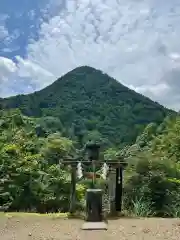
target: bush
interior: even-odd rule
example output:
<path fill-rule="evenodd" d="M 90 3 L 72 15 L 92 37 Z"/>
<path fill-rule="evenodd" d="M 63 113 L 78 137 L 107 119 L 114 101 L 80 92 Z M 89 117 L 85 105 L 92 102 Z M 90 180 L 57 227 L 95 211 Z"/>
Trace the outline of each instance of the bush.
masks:
<path fill-rule="evenodd" d="M 163 216 L 170 216 L 174 215 L 176 211 L 174 208 L 175 205 L 180 210 L 180 204 L 177 206 L 178 199 L 177 199 L 180 194 L 179 181 L 172 181 L 172 178 L 176 178 L 180 177 L 180 175 L 176 164 L 171 161 L 167 159 L 154 159 L 151 157 L 147 156 L 147 158 L 140 158 L 137 162 L 135 166 L 130 167 L 135 169 L 131 170 L 131 174 L 126 180 L 124 190 L 124 208 L 130 211 L 135 211 L 136 215 L 142 213 L 147 206 L 148 204 L 148 215 Z"/>

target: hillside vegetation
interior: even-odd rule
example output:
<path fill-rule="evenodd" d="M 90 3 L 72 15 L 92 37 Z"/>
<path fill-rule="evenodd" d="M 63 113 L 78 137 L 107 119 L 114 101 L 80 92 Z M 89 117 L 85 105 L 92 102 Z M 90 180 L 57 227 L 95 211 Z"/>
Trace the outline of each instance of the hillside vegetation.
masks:
<path fill-rule="evenodd" d="M 60 160 L 70 156 L 77 156 L 78 152 L 76 142 L 62 136 L 60 132 L 52 133 L 44 137 L 39 136 L 36 126 L 40 119 L 24 116 L 17 110 L 1 111 L 0 116 L 0 200 L 1 210 L 13 211 L 62 212 L 68 211 L 69 207 L 68 201 L 70 192 L 70 175 L 68 167 L 59 166 Z M 123 149 L 115 148 L 107 148 L 103 154 L 107 158 L 115 158 L 121 156 L 128 162 L 128 167 L 124 172 L 125 176 L 124 185 L 124 201 L 123 210 L 138 216 L 180 216 L 180 164 L 179 159 L 180 149 L 179 145 L 180 139 L 180 116 L 174 118 L 166 118 L 161 125 L 149 124 L 133 145 L 127 146 Z M 79 182 L 77 186 L 76 209 L 83 209 L 84 203 L 84 195 L 86 186 L 85 182 Z"/>
<path fill-rule="evenodd" d="M 0 99 L 0 105 L 2 109 L 18 108 L 27 116 L 39 117 L 46 116 L 55 117 L 54 121 L 56 130 L 63 132 L 64 136 L 74 139 L 78 136 L 83 134 L 84 138 L 84 141 L 93 136 L 94 139 L 101 137 L 103 143 L 107 145 L 119 145 L 121 146 L 133 143 L 137 137 L 148 123 L 154 122 L 158 124 L 162 122 L 165 117 L 170 114 L 174 114 L 174 112 L 165 108 L 159 104 L 135 92 L 124 86 L 112 78 L 98 70 L 87 66 L 77 68 L 63 76 L 51 85 L 40 91 L 27 95 L 20 95 L 4 99 Z M 53 126 L 52 121 L 50 121 L 52 126 Z"/>
<path fill-rule="evenodd" d="M 0 119 L 0 200 L 0 205 L 3 210 L 20 210 L 46 212 L 50 210 L 55 211 L 59 210 L 64 211 L 68 211 L 68 203 L 70 188 L 70 181 L 67 169 L 60 169 L 57 164 L 61 158 L 69 156 L 69 153 L 74 151 L 73 148 L 72 141 L 62 137 L 58 133 L 55 135 L 49 135 L 46 139 L 39 137 L 36 131 L 35 126 L 37 119 L 29 118 L 21 115 L 19 111 L 15 110 L 16 111 L 5 112 L 1 112 Z"/>
<path fill-rule="evenodd" d="M 70 177 L 69 167 L 60 164 L 64 158 L 81 156 L 84 144 L 89 140 L 97 141 L 102 144 L 101 155 L 106 159 L 117 159 L 122 158 L 129 164 L 124 172 L 123 211 L 139 216 L 167 216 L 180 217 L 180 116 L 174 112 L 127 88 L 100 71 L 87 67 L 80 67 L 67 74 L 43 90 L 27 95 L 22 95 L 0 100 L 1 109 L 0 114 L 0 209 L 6 211 L 62 212 L 69 211 Z M 76 199 L 76 210 L 84 210 L 85 189 L 90 185 L 88 181 L 78 181 Z M 101 178 L 97 183 L 100 187 L 105 187 L 105 182 Z"/>

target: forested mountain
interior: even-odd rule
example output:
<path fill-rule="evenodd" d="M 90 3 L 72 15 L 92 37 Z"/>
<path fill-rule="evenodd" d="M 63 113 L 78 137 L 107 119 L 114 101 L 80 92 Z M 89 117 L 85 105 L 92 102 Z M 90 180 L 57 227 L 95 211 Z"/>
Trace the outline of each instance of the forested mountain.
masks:
<path fill-rule="evenodd" d="M 72 138 L 81 131 L 87 139 L 89 135 L 93 135 L 96 138 L 101 138 L 109 144 L 118 145 L 123 145 L 132 143 L 141 132 L 146 125 L 151 122 L 160 123 L 168 114 L 174 114 L 174 112 L 165 108 L 159 104 L 127 88 L 114 79 L 98 70 L 87 66 L 83 66 L 75 69 L 63 76 L 46 88 L 32 94 L 24 95 L 17 95 L 17 96 L 4 99 L 0 99 L 0 105 L 2 109 L 19 108 L 24 115 L 37 117 L 48 116 L 52 119 L 47 120 L 50 126 L 56 128 L 61 131 L 64 131 L 65 136 Z"/>
<path fill-rule="evenodd" d="M 90 138 L 107 144 L 105 149 L 101 149 L 101 155 L 106 159 L 124 159 L 128 164 L 124 172 L 123 209 L 137 216 L 180 216 L 180 142 L 180 117 L 174 112 L 127 88 L 100 71 L 87 67 L 80 67 L 67 74 L 43 90 L 27 95 L 21 95 L 1 100 L 0 123 L 0 210 L 15 211 L 33 211 L 42 212 L 69 211 L 68 201 L 70 192 L 70 173 L 69 168 L 59 164 L 64 158 L 75 157 L 81 154 L 78 143 L 80 139 L 85 142 Z M 78 182 L 76 196 L 76 210 L 84 210 L 85 189 L 89 186 L 87 179 Z M 101 187 L 105 187 L 105 181 L 100 178 L 97 182 Z"/>

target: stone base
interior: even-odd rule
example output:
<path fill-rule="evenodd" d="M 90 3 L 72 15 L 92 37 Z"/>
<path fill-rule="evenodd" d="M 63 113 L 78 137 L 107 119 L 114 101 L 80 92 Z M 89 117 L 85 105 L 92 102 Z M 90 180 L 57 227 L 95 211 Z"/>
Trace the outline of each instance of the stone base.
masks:
<path fill-rule="evenodd" d="M 107 230 L 107 224 L 104 222 L 85 222 L 82 226 L 82 228 L 80 229 L 85 230 Z"/>

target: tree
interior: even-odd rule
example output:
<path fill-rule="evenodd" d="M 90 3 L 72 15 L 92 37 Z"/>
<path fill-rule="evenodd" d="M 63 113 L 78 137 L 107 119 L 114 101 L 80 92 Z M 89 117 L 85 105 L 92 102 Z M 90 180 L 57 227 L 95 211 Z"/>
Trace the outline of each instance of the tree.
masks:
<path fill-rule="evenodd" d="M 48 136 L 46 145 L 45 146 L 42 153 L 43 153 L 44 158 L 48 161 L 49 164 L 58 164 L 65 158 L 71 158 L 76 152 L 75 148 L 74 148 L 72 140 L 70 140 L 64 137 L 61 137 L 61 135 L 57 133 L 58 134 L 52 134 Z"/>

